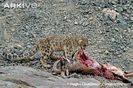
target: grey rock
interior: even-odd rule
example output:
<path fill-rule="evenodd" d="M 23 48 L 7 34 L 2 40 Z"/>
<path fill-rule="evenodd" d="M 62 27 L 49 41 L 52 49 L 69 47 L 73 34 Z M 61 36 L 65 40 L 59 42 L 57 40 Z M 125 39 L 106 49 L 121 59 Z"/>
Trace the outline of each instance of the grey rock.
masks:
<path fill-rule="evenodd" d="M 124 19 L 120 14 L 119 16 L 118 14 L 117 19 L 118 24 L 120 21 L 120 25 L 123 27 L 126 27 L 127 25 L 126 21 Z"/>
<path fill-rule="evenodd" d="M 14 83 L 8 81 L 4 81 L 0 80 L 0 87 L 3 88 L 20 88 L 21 86 Z"/>
<path fill-rule="evenodd" d="M 129 18 L 133 21 L 133 17 Z"/>
<path fill-rule="evenodd" d="M 0 76 L 0 81 L 4 82 L 2 83 L 1 84 L 0 82 L 0 87 L 3 87 L 1 86 L 2 84 L 6 84 L 7 88 L 10 88 L 10 84 L 11 86 L 15 86 L 15 88 L 19 88 L 17 86 L 23 87 L 26 88 L 39 88 L 43 87 L 52 88 L 58 87 L 59 88 L 71 88 L 69 87 L 73 88 L 77 87 L 92 88 L 90 87 L 95 88 L 99 88 L 100 82 L 92 78 L 79 79 L 77 78 L 64 79 L 59 77 L 54 76 L 51 74 L 45 71 L 36 70 L 32 68 L 20 66 L 11 66 L 7 67 L 0 67 L 0 71 L 2 74 Z"/>
<path fill-rule="evenodd" d="M 20 88 L 18 87 L 27 88 L 56 88 L 54 87 L 61 88 L 71 88 L 69 87 L 74 88 L 99 88 L 101 83 L 97 80 L 91 77 L 92 78 L 87 77 L 81 78 L 74 78 L 64 79 L 60 77 L 54 76 L 53 75 L 49 73 L 44 70 L 45 71 L 37 70 L 33 69 L 33 68 L 21 66 L 9 66 L 7 67 L 0 67 L 0 74 L 1 72 L 0 79 L 0 87 L 3 88 Z M 118 87 L 127 88 L 128 85 L 121 83 L 118 84 L 112 83 L 112 85 L 108 85 L 111 83 L 105 83 L 104 85 L 107 87 L 113 88 L 113 86 Z"/>
<path fill-rule="evenodd" d="M 37 54 L 36 52 L 33 58 L 36 59 L 40 59 L 42 57 L 42 53 L 41 52 L 37 52 Z"/>

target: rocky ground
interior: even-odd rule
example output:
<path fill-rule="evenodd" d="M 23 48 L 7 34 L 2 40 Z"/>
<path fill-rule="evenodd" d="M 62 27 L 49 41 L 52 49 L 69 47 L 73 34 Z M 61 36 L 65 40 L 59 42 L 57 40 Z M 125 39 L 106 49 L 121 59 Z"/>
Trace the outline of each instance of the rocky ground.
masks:
<path fill-rule="evenodd" d="M 43 36 L 46 36 L 50 34 L 81 34 L 87 36 L 89 40 L 89 45 L 86 50 L 89 52 L 91 57 L 95 58 L 98 62 L 103 63 L 109 63 L 119 67 L 124 70 L 133 71 L 133 54 L 132 56 L 133 48 L 133 2 L 130 0 L 110 0 L 105 2 L 104 0 L 22 0 L 26 3 L 37 3 L 38 7 L 36 8 L 4 8 L 4 3 L 10 3 L 12 2 L 17 3 L 21 3 L 21 0 L 0 0 L 0 52 L 2 52 L 4 48 L 9 49 L 11 49 L 16 52 L 27 50 L 32 47 L 37 40 L 38 39 Z M 109 81 L 101 77 L 95 77 L 95 79 L 99 81 L 103 81 L 104 83 L 109 82 L 115 82 L 119 83 L 119 81 Z M 6 63 L 4 59 L 0 59 L 0 65 L 2 66 L 6 66 L 10 63 Z M 88 77 L 93 78 L 90 76 L 82 76 L 79 78 L 84 78 Z M 19 49 L 17 49 L 13 47 L 18 47 L 19 45 Z M 122 1 L 124 2 L 119 2 Z"/>
<path fill-rule="evenodd" d="M 101 88 L 102 82 L 99 81 L 93 78 L 86 78 L 88 77 L 82 78 L 74 78 L 64 79 L 60 77 L 56 76 L 54 76 L 46 71 L 37 70 L 29 67 L 17 66 L 9 66 L 7 67 L 0 67 L 0 73 L 1 71 L 0 80 L 0 87 L 3 88 Z M 127 85 L 123 83 L 117 83 L 117 85 L 109 83 L 104 84 L 105 88 L 128 88 L 128 85 Z"/>

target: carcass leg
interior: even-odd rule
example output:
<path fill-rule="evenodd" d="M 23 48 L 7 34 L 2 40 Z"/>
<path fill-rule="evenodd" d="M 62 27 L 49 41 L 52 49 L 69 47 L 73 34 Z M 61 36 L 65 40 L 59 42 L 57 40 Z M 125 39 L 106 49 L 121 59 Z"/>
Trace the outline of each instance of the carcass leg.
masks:
<path fill-rule="evenodd" d="M 133 77 L 133 72 L 124 72 L 124 76 L 127 77 Z"/>

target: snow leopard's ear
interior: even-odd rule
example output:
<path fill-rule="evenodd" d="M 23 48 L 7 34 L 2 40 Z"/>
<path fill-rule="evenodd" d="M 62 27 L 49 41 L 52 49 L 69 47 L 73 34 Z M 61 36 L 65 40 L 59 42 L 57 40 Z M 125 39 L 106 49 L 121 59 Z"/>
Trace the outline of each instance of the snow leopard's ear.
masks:
<path fill-rule="evenodd" d="M 78 38 L 78 43 L 81 47 L 85 47 L 88 46 L 88 39 L 84 37 L 80 37 L 82 38 Z"/>
<path fill-rule="evenodd" d="M 83 42 L 82 38 L 81 40 L 80 38 L 78 41 L 78 44 L 82 44 Z"/>

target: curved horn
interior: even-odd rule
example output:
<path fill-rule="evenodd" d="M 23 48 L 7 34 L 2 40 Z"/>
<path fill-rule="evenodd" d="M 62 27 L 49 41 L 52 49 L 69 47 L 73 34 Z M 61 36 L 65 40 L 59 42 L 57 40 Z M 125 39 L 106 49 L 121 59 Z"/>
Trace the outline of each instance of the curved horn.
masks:
<path fill-rule="evenodd" d="M 62 72 L 61 71 L 61 70 L 60 68 L 59 70 L 57 66 L 60 61 L 61 60 L 59 60 L 55 61 L 55 63 L 53 65 L 52 71 L 58 73 Z"/>

